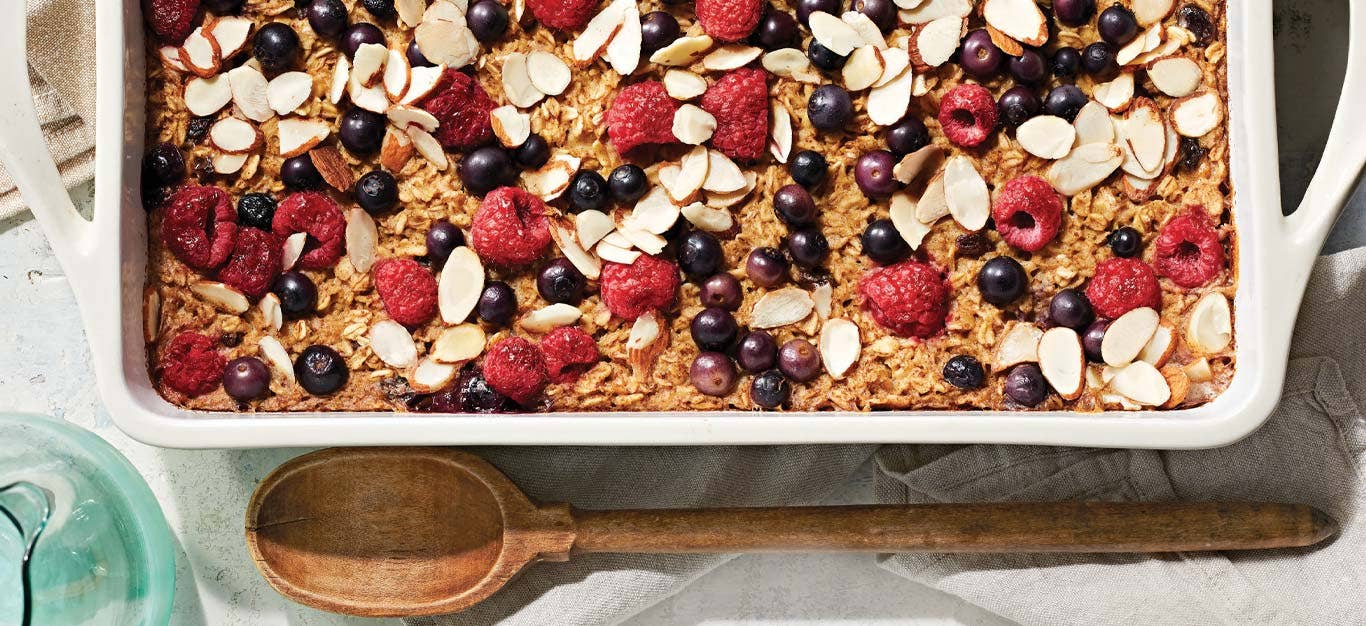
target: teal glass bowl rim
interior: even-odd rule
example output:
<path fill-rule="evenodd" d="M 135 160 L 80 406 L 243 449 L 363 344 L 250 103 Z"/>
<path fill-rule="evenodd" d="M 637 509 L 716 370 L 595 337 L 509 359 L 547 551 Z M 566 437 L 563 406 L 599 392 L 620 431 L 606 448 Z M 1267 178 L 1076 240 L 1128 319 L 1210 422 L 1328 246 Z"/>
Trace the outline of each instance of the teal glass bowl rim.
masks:
<path fill-rule="evenodd" d="M 0 423 L 11 422 L 41 430 L 67 445 L 68 451 L 75 456 L 81 456 L 103 471 L 109 482 L 119 487 L 109 497 L 120 502 L 132 516 L 132 526 L 144 549 L 140 555 L 129 555 L 141 558 L 141 564 L 147 573 L 147 579 L 142 581 L 145 591 L 141 626 L 166 626 L 170 621 L 175 589 L 176 573 L 172 534 L 159 503 L 144 478 L 122 453 L 96 434 L 56 418 L 34 414 L 0 413 Z"/>

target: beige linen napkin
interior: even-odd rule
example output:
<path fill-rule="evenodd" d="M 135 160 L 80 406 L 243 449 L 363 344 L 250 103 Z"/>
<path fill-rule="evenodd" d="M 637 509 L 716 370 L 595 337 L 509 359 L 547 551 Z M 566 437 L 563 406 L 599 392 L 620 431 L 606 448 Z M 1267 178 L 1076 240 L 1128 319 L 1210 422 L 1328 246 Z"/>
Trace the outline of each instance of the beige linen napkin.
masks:
<path fill-rule="evenodd" d="M 27 49 L 31 81 L 38 118 L 43 127 L 49 150 L 58 164 L 64 182 L 69 189 L 93 178 L 94 160 L 95 66 L 94 35 L 95 13 L 94 0 L 27 0 L 28 30 Z M 0 168 L 0 221 L 25 210 L 25 205 L 9 175 Z M 86 45 L 70 45 L 81 41 Z"/>

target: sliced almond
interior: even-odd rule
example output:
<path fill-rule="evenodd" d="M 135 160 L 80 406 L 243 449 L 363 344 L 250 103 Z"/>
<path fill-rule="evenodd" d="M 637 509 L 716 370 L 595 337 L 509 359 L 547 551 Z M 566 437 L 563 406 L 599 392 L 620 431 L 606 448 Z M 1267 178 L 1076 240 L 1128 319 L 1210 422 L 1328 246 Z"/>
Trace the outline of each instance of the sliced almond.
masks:
<path fill-rule="evenodd" d="M 842 70 L 842 76 L 846 89 L 853 91 L 861 91 L 870 87 L 883 75 L 884 67 L 880 48 L 872 45 L 865 45 L 858 48 L 851 54 Z"/>
<path fill-rule="evenodd" d="M 1147 406 L 1158 406 L 1167 402 L 1171 396 L 1171 391 L 1164 376 L 1151 364 L 1141 361 L 1137 361 L 1117 369 L 1109 385 L 1112 390 L 1137 403 Z"/>
<path fill-rule="evenodd" d="M 221 68 L 222 57 L 218 44 L 213 38 L 206 35 L 204 27 L 202 26 L 193 30 L 186 38 L 180 47 L 180 58 L 183 65 L 193 73 L 200 77 L 207 78 L 218 74 Z"/>
<path fill-rule="evenodd" d="M 276 337 L 267 335 L 262 337 L 258 342 L 258 351 L 273 368 L 291 382 L 295 380 L 293 365 L 288 353 Z"/>
<path fill-rule="evenodd" d="M 563 93 L 572 81 L 572 74 L 567 64 L 557 56 L 547 52 L 536 50 L 527 54 L 525 58 L 525 67 L 531 83 L 537 91 L 550 96 L 557 96 Z M 507 71 L 507 65 L 505 61 L 504 71 Z"/>
<path fill-rule="evenodd" d="M 857 325 L 845 319 L 829 319 L 822 326 L 818 344 L 818 349 L 825 369 L 836 380 L 842 379 L 857 362 L 861 351 L 860 331 Z"/>
<path fill-rule="evenodd" d="M 1039 362 L 1039 348 L 1044 332 L 1035 325 L 1024 322 L 1012 322 L 998 341 L 995 354 L 995 368 L 999 371 L 1003 371 L 1017 364 Z"/>
<path fill-rule="evenodd" d="M 696 146 L 681 159 L 678 176 L 673 185 L 668 187 L 670 196 L 679 204 L 690 203 L 695 200 L 707 178 L 710 165 L 710 158 L 708 149 L 704 146 Z"/>
<path fill-rule="evenodd" d="M 966 20 L 957 16 L 947 16 L 930 21 L 914 30 L 909 40 L 909 51 L 911 60 L 919 67 L 939 67 L 948 61 L 957 50 L 966 28 Z"/>
<path fill-rule="evenodd" d="M 240 171 L 248 160 L 249 155 L 245 153 L 234 154 L 228 153 L 221 153 L 213 156 L 211 162 L 216 173 L 225 175 L 234 174 Z"/>
<path fill-rule="evenodd" d="M 371 329 L 369 335 L 370 348 L 378 358 L 388 366 L 401 369 L 411 367 L 417 362 L 418 354 L 418 348 L 409 330 L 395 321 L 386 319 L 378 322 Z"/>
<path fill-rule="evenodd" d="M 587 210 L 575 215 L 575 228 L 577 239 L 580 245 L 586 249 L 590 249 L 609 233 L 615 229 L 615 225 L 607 214 L 594 210 Z"/>
<path fill-rule="evenodd" d="M 1191 308 L 1185 329 L 1185 343 L 1192 351 L 1202 355 L 1212 355 L 1220 353 L 1228 347 L 1232 340 L 1232 316 L 1228 300 L 1222 293 L 1213 292 L 1205 295 Z"/>
<path fill-rule="evenodd" d="M 442 319 L 448 326 L 462 323 L 467 319 L 477 303 L 483 289 L 485 279 L 483 266 L 478 256 L 471 248 L 461 246 L 454 250 L 443 267 L 438 280 L 438 304 Z"/>
<path fill-rule="evenodd" d="M 704 110 L 692 104 L 684 104 L 676 110 L 673 119 L 672 132 L 677 139 L 687 145 L 700 145 L 711 139 L 717 125 L 716 118 Z"/>
<path fill-rule="evenodd" d="M 641 17 L 636 0 L 617 0 L 613 3 L 620 5 L 621 21 L 619 28 L 608 43 L 605 52 L 605 57 L 614 71 L 623 76 L 628 76 L 635 72 L 640 64 L 642 49 L 642 36 Z"/>
<path fill-rule="evenodd" d="M 1158 329 L 1160 320 L 1157 310 L 1147 307 L 1139 307 L 1128 312 L 1113 321 L 1106 330 L 1101 347 L 1101 352 L 1104 362 L 1113 367 L 1121 367 L 1134 361 L 1147 345 Z"/>
<path fill-rule="evenodd" d="M 932 224 L 944 217 L 950 215 L 950 210 L 948 206 L 945 189 L 944 177 L 940 174 L 935 176 L 926 184 L 925 189 L 916 203 L 915 214 L 916 219 L 926 224 Z"/>
<path fill-rule="evenodd" d="M 675 67 L 689 66 L 703 58 L 712 47 L 714 42 L 711 37 L 705 35 L 680 37 L 668 45 L 656 51 L 650 56 L 649 61 L 659 65 Z"/>
<path fill-rule="evenodd" d="M 410 384 L 414 390 L 423 393 L 433 393 L 441 390 L 451 383 L 458 373 L 459 368 L 452 364 L 441 363 L 429 357 L 423 359 L 413 368 L 408 377 Z"/>
<path fill-rule="evenodd" d="M 680 209 L 668 195 L 662 187 L 654 187 L 643 197 L 636 204 L 631 213 L 632 222 L 638 227 L 654 234 L 662 234 L 670 229 L 676 223 L 680 213 Z"/>
<path fill-rule="evenodd" d="M 907 192 L 903 190 L 893 194 L 890 204 L 890 217 L 894 226 L 902 238 L 908 243 L 912 250 L 917 250 L 932 228 L 931 224 L 922 221 L 916 218 L 917 206 L 917 200 Z M 942 192 L 942 182 L 938 187 Z"/>
<path fill-rule="evenodd" d="M 716 209 L 728 209 L 746 200 L 757 187 L 758 181 L 757 175 L 751 171 L 745 171 L 743 175 L 745 182 L 744 186 L 737 190 L 726 192 L 706 192 L 705 201 L 706 206 Z"/>
<path fill-rule="evenodd" d="M 278 296 L 273 293 L 268 293 L 258 301 L 258 307 L 262 314 L 263 320 L 266 326 L 278 331 L 282 328 L 284 319 L 281 302 Z"/>
<path fill-rule="evenodd" d="M 1138 22 L 1142 26 L 1160 23 L 1170 15 L 1175 7 L 1175 0 L 1131 0 L 1130 8 Z"/>
<path fill-rule="evenodd" d="M 1009 56 L 1016 57 L 1020 56 L 1024 54 L 1024 47 L 1020 42 L 1003 32 L 988 23 L 985 28 L 992 43 L 1004 53 Z"/>
<path fill-rule="evenodd" d="M 910 55 L 904 48 L 894 47 L 882 51 L 884 67 L 882 76 L 873 84 L 874 88 L 883 86 L 898 78 L 910 69 L 911 65 Z"/>
<path fill-rule="evenodd" d="M 1133 99 L 1135 83 L 1133 74 L 1126 71 L 1110 82 L 1094 85 L 1092 97 L 1113 112 L 1120 112 L 1127 108 Z"/>
<path fill-rule="evenodd" d="M 1040 158 L 1054 160 L 1062 158 L 1070 153 L 1076 138 L 1076 131 L 1073 125 L 1063 118 L 1050 115 L 1042 115 L 1029 119 L 1016 130 L 1016 139 L 1027 152 Z"/>
<path fill-rule="evenodd" d="M 228 285 L 214 281 L 200 280 L 190 284 L 190 290 L 195 294 L 216 308 L 227 313 L 238 314 L 246 313 L 250 306 L 247 297 L 239 291 Z"/>
<path fill-rule="evenodd" d="M 626 249 L 632 249 L 635 245 L 615 229 L 617 224 L 614 218 L 614 230 L 603 237 L 601 241 L 608 244 Z M 614 211 L 612 215 L 616 216 L 619 212 Z"/>
<path fill-rule="evenodd" d="M 159 335 L 161 320 L 161 300 L 160 293 L 155 289 L 149 288 L 144 291 L 143 322 L 143 328 L 144 342 L 150 344 L 155 342 Z"/>
<path fill-rule="evenodd" d="M 1116 52 L 1115 61 L 1120 66 L 1129 66 L 1138 58 L 1155 47 L 1152 36 L 1157 36 L 1157 43 L 1160 43 L 1161 33 L 1161 25 L 1156 25 L 1144 32 L 1122 47 Z"/>
<path fill-rule="evenodd" d="M 1152 63 L 1147 72 L 1148 77 L 1158 89 L 1167 95 L 1176 98 L 1181 98 L 1192 94 L 1200 87 L 1203 77 L 1203 73 L 1199 65 L 1193 59 L 1178 56 L 1158 60 Z"/>
<path fill-rule="evenodd" d="M 1121 165 L 1124 159 L 1124 150 L 1118 145 L 1102 143 L 1095 143 L 1081 146 L 1075 149 L 1067 156 L 1057 161 L 1048 169 L 1046 177 L 1056 190 L 1066 196 L 1074 196 L 1081 192 L 1092 188 L 1106 179 Z"/>
<path fill-rule="evenodd" d="M 827 12 L 819 11 L 809 14 L 808 23 L 815 40 L 836 54 L 843 56 L 849 56 L 853 50 L 863 44 L 863 37 L 851 26 L 839 18 Z"/>
<path fill-rule="evenodd" d="M 711 71 L 728 71 L 744 67 L 760 57 L 764 53 L 761 48 L 739 44 L 728 44 L 716 48 L 703 57 L 702 64 L 705 69 Z"/>
<path fill-rule="evenodd" d="M 669 95 L 675 99 L 682 101 L 688 101 L 701 96 L 707 89 L 708 85 L 705 79 L 690 71 L 678 69 L 669 69 L 665 74 L 662 81 Z"/>
<path fill-rule="evenodd" d="M 466 24 L 465 14 L 468 4 L 465 0 L 457 2 L 450 0 L 437 0 L 425 8 L 419 23 L 432 22 L 446 22 L 462 26 Z"/>
<path fill-rule="evenodd" d="M 1152 178 L 1159 174 L 1164 164 L 1164 156 L 1166 145 L 1166 125 L 1158 106 L 1147 98 L 1138 98 L 1122 120 L 1117 123 L 1116 127 L 1122 138 L 1127 157 L 1121 166 L 1127 173 L 1144 178 Z"/>
<path fill-rule="evenodd" d="M 734 225 L 734 221 L 730 212 L 723 209 L 711 208 L 702 203 L 693 203 L 681 209 L 681 215 L 700 230 L 716 233 L 729 231 Z"/>
<path fill-rule="evenodd" d="M 527 108 L 533 106 L 547 95 L 537 87 L 532 81 L 528 66 L 527 56 L 521 53 L 511 53 L 505 57 L 501 76 L 501 80 L 505 96 L 510 103 L 521 108 Z"/>
<path fill-rule="evenodd" d="M 307 152 L 327 138 L 330 133 L 329 125 L 319 120 L 294 118 L 281 118 L 277 125 L 277 132 L 281 157 L 286 158 L 292 158 Z"/>
<path fill-rule="evenodd" d="M 386 113 L 390 103 L 387 95 L 382 85 L 365 86 L 356 78 L 360 75 L 353 71 L 347 90 L 348 95 L 353 105 L 369 111 L 382 114 Z"/>
<path fill-rule="evenodd" d="M 1202 137 L 1217 128 L 1223 119 L 1223 111 L 1217 94 L 1213 92 L 1205 92 L 1184 97 L 1172 104 L 1169 110 L 1173 124 L 1177 132 L 1183 136 L 1195 138 Z"/>
<path fill-rule="evenodd" d="M 241 119 L 229 116 L 219 120 L 210 127 L 208 137 L 211 145 L 223 152 L 237 154 L 244 153 L 259 147 L 261 140 L 261 136 L 258 130 L 249 123 Z"/>
<path fill-rule="evenodd" d="M 446 66 L 439 65 L 433 66 L 411 67 L 408 86 L 400 102 L 407 105 L 415 104 L 430 95 L 439 83 L 441 76 L 444 72 Z"/>
<path fill-rule="evenodd" d="M 1168 409 L 1177 407 L 1185 401 L 1190 391 L 1191 382 L 1182 368 L 1175 365 L 1169 365 L 1159 369 L 1168 386 L 1170 393 L 1170 398 L 1159 407 Z"/>
<path fill-rule="evenodd" d="M 619 223 L 617 231 L 635 247 L 648 254 L 655 255 L 660 254 L 668 242 L 659 235 L 647 231 L 633 224 L 628 222 Z"/>
<path fill-rule="evenodd" d="M 223 16 L 214 20 L 209 32 L 218 48 L 220 59 L 230 59 L 245 48 L 254 23 L 251 19 L 239 16 Z"/>
<path fill-rule="evenodd" d="M 307 244 L 308 233 L 299 232 L 293 234 L 286 238 L 282 244 L 282 268 L 285 270 L 293 269 L 302 255 Z"/>
<path fill-rule="evenodd" d="M 981 9 L 983 17 L 989 25 L 1016 40 L 1030 46 L 1041 46 L 1048 41 L 1049 33 L 1047 20 L 1034 0 L 985 0 Z"/>
<path fill-rule="evenodd" d="M 947 16 L 966 18 L 972 11 L 974 3 L 970 0 L 924 0 L 912 7 L 903 7 L 898 16 L 900 23 L 907 24 L 921 24 Z M 898 2 L 906 2 L 906 0 L 898 0 Z"/>
<path fill-rule="evenodd" d="M 531 132 L 531 126 L 530 117 L 511 105 L 505 105 L 490 111 L 490 121 L 493 132 L 503 146 L 509 148 L 515 148 L 526 142 Z"/>
<path fill-rule="evenodd" d="M 438 362 L 452 364 L 462 363 L 476 358 L 483 353 L 486 346 L 486 334 L 478 324 L 466 323 L 444 329 L 433 343 L 430 353 L 430 357 Z"/>
<path fill-rule="evenodd" d="M 598 243 L 595 249 L 596 254 L 604 261 L 628 265 L 632 264 L 642 255 L 640 251 L 622 247 L 609 243 L 605 239 Z"/>
<path fill-rule="evenodd" d="M 662 315 L 658 311 L 650 310 L 637 317 L 629 332 L 626 344 L 629 362 L 632 368 L 634 377 L 639 380 L 647 378 L 652 371 L 659 357 L 668 346 L 670 336 L 666 329 L 666 323 Z"/>
<path fill-rule="evenodd" d="M 339 54 L 333 70 L 332 79 L 328 93 L 328 98 L 331 103 L 335 104 L 339 103 L 346 91 L 350 75 L 350 63 L 346 56 Z"/>
<path fill-rule="evenodd" d="M 1066 400 L 1073 400 L 1079 397 L 1085 386 L 1086 361 L 1079 336 L 1074 329 L 1063 327 L 1055 327 L 1043 333 L 1038 345 L 1038 362 L 1044 377 L 1057 393 Z"/>
<path fill-rule="evenodd" d="M 744 174 L 736 164 L 728 157 L 716 150 L 708 150 L 709 163 L 707 175 L 702 186 L 703 190 L 716 193 L 730 193 L 744 189 L 748 181 Z"/>
<path fill-rule="evenodd" d="M 569 260 L 582 275 L 590 280 L 596 280 L 600 277 L 601 269 L 601 261 L 590 253 L 580 244 L 576 234 L 575 223 L 567 217 L 555 216 L 550 219 L 550 232 L 552 239 L 565 258 Z"/>
<path fill-rule="evenodd" d="M 267 84 L 266 97 L 270 109 L 279 115 L 285 115 L 294 111 L 304 104 L 312 94 L 313 80 L 307 72 L 287 72 L 277 76 Z"/>
<path fill-rule="evenodd" d="M 986 182 L 968 157 L 955 155 L 946 162 L 944 174 L 945 195 L 950 213 L 956 222 L 969 231 L 982 230 L 990 214 L 990 199 Z"/>
<path fill-rule="evenodd" d="M 518 326 L 529 332 L 536 333 L 546 333 L 557 328 L 572 325 L 580 319 L 582 314 L 580 310 L 572 305 L 561 303 L 556 303 L 533 311 L 525 316 L 518 322 Z"/>
<path fill-rule="evenodd" d="M 1108 111 L 1104 106 L 1094 101 L 1088 101 L 1078 112 L 1073 121 L 1076 141 L 1075 145 L 1079 146 L 1094 143 L 1111 143 L 1115 140 L 1114 125 Z"/>
<path fill-rule="evenodd" d="M 163 64 L 177 71 L 184 72 L 189 72 L 188 68 L 181 59 L 180 54 L 180 48 L 176 46 L 163 46 L 158 49 L 158 54 Z"/>
<path fill-rule="evenodd" d="M 309 152 L 310 160 L 328 185 L 343 193 L 351 193 L 355 181 L 354 176 L 345 158 L 335 146 L 319 146 Z"/>
<path fill-rule="evenodd" d="M 397 102 L 401 100 L 407 88 L 411 69 L 404 52 L 393 48 L 388 50 L 381 81 L 386 94 L 390 101 Z"/>
<path fill-rule="evenodd" d="M 195 77 L 186 82 L 184 93 L 184 100 L 186 108 L 195 116 L 206 117 L 214 115 L 232 100 L 232 93 L 227 75 L 218 75 L 210 78 Z"/>
<path fill-rule="evenodd" d="M 592 62 L 604 53 L 610 42 L 622 26 L 623 17 L 622 13 L 623 5 L 613 2 L 592 18 L 572 44 L 572 58 L 582 66 Z"/>
<path fill-rule="evenodd" d="M 832 311 L 833 289 L 830 282 L 820 282 L 812 288 L 811 293 L 814 304 L 814 308 L 818 316 L 822 319 L 828 319 Z"/>
<path fill-rule="evenodd" d="M 479 42 L 465 25 L 446 21 L 424 21 L 415 28 L 414 35 L 423 56 L 432 62 L 454 68 L 459 68 L 468 65 L 477 57 L 479 50 Z"/>
<path fill-rule="evenodd" d="M 269 89 L 267 81 L 260 71 L 249 65 L 242 65 L 226 73 L 234 102 L 243 115 L 252 121 L 263 122 L 272 118 L 274 114 L 269 103 Z"/>
<path fill-rule="evenodd" d="M 523 188 L 530 193 L 539 197 L 545 201 L 551 201 L 559 197 L 568 189 L 574 175 L 579 170 L 580 158 L 565 153 L 559 153 L 552 156 L 546 164 L 537 170 L 521 172 L 520 178 Z"/>
<path fill-rule="evenodd" d="M 438 170 L 443 171 L 449 167 L 449 161 L 443 148 L 439 141 L 430 133 L 415 125 L 410 125 L 404 130 L 411 141 L 413 148 Z"/>
<path fill-rule="evenodd" d="M 868 116 L 872 122 L 880 126 L 890 126 L 904 117 L 908 111 L 914 78 L 914 72 L 908 68 L 896 78 L 889 82 L 880 86 L 874 86 L 868 94 L 866 107 Z"/>
<path fill-rule="evenodd" d="M 893 170 L 893 176 L 900 182 L 911 187 L 916 187 L 921 180 L 929 177 L 931 173 L 937 170 L 944 157 L 943 149 L 935 144 L 931 143 L 914 152 L 908 154 L 900 160 Z"/>
<path fill-rule="evenodd" d="M 883 50 L 888 47 L 885 39 L 879 27 L 866 15 L 858 11 L 847 11 L 840 15 L 840 19 L 853 29 L 860 36 L 862 45 L 870 45 Z"/>
<path fill-rule="evenodd" d="M 363 209 L 358 207 L 348 210 L 345 235 L 346 253 L 349 261 L 356 271 L 363 273 L 368 273 L 375 263 L 378 243 L 378 231 L 373 218 Z"/>
<path fill-rule="evenodd" d="M 754 305 L 749 326 L 756 329 L 770 329 L 794 324 L 803 320 L 812 313 L 814 302 L 807 291 L 794 287 L 786 287 L 765 293 Z"/>
<path fill-rule="evenodd" d="M 411 158 L 414 148 L 412 140 L 406 133 L 390 127 L 387 131 L 381 147 L 380 156 L 380 165 L 393 172 L 400 172 Z"/>
<path fill-rule="evenodd" d="M 401 23 L 409 28 L 414 28 L 421 23 L 423 14 L 426 9 L 426 0 L 396 0 L 395 7 L 398 17 Z"/>
<path fill-rule="evenodd" d="M 384 65 L 389 55 L 389 50 L 381 44 L 367 43 L 359 46 L 352 57 L 352 63 L 350 81 L 368 87 L 378 84 L 382 78 Z"/>
<path fill-rule="evenodd" d="M 769 151 L 778 163 L 786 164 L 791 155 L 794 140 L 791 116 L 787 109 L 782 103 L 775 100 L 771 105 L 770 120 L 770 139 L 768 145 Z"/>
<path fill-rule="evenodd" d="M 387 109 L 386 114 L 390 122 L 400 129 L 405 129 L 410 126 L 415 126 L 429 132 L 435 132 L 439 125 L 439 120 L 426 110 L 412 106 L 400 104 L 393 104 Z M 501 110 L 509 110 L 516 114 L 515 107 L 505 106 L 494 110 L 490 115 L 495 119 L 491 120 L 496 134 L 499 123 L 496 119 Z M 527 122 L 529 134 L 529 120 Z"/>
<path fill-rule="evenodd" d="M 820 75 L 813 69 L 809 60 L 802 51 L 794 48 L 784 48 L 767 53 L 763 56 L 761 63 L 764 68 L 778 77 L 794 79 L 801 82 L 818 83 L 822 82 Z"/>
<path fill-rule="evenodd" d="M 1208 359 L 1203 358 L 1199 358 L 1187 364 L 1183 369 L 1190 382 L 1202 383 L 1207 382 L 1213 379 L 1213 373 Z"/>
<path fill-rule="evenodd" d="M 1175 332 L 1171 326 L 1163 323 L 1156 328 L 1152 337 L 1139 354 L 1137 359 L 1150 363 L 1159 368 L 1163 367 L 1173 353 L 1176 347 Z"/>

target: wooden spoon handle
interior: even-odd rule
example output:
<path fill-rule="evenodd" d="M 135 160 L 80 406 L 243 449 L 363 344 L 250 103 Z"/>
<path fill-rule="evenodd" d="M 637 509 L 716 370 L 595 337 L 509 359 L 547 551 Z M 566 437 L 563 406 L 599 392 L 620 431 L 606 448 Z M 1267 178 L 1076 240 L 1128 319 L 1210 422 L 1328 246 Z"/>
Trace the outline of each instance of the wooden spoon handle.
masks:
<path fill-rule="evenodd" d="M 1155 552 L 1258 549 L 1308 546 L 1335 533 L 1335 523 L 1323 513 L 1308 506 L 1265 503 L 1145 503 L 1067 502 L 1035 503 L 948 504 L 680 510 L 573 511 L 578 533 L 572 549 L 581 552 L 685 553 L 819 551 L 890 552 Z"/>

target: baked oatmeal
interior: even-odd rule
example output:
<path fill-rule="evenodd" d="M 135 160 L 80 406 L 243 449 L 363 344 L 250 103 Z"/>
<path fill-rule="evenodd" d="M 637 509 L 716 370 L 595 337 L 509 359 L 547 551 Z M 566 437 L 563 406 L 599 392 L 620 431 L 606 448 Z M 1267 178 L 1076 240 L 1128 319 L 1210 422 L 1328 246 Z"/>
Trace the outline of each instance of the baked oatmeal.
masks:
<path fill-rule="evenodd" d="M 147 156 L 142 177 L 150 240 L 145 330 L 153 379 L 167 401 L 196 410 L 509 412 L 527 410 L 578 411 L 1000 409 L 1102 410 L 1188 407 L 1208 402 L 1226 388 L 1235 370 L 1231 304 L 1238 265 L 1229 176 L 1223 0 L 1052 0 L 777 0 L 511 0 L 147 0 Z"/>

